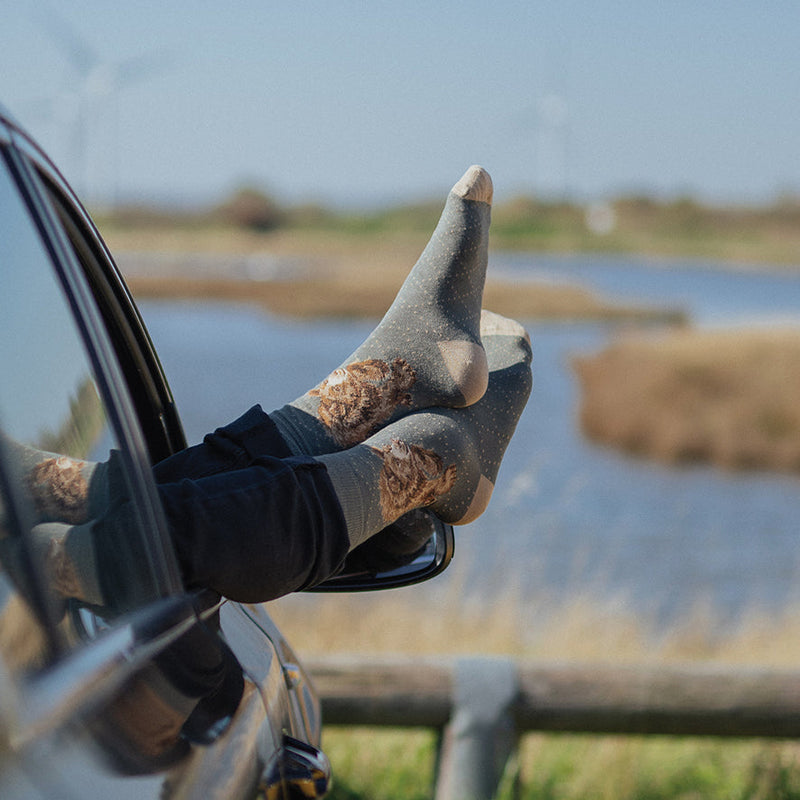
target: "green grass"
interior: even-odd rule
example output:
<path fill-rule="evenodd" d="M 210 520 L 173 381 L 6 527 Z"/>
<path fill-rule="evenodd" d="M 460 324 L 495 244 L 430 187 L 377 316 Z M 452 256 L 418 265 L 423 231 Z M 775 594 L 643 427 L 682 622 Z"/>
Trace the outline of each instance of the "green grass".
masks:
<path fill-rule="evenodd" d="M 723 742 L 716 740 L 625 737 L 553 736 L 528 736 L 521 750 L 521 798 L 533 800 L 673 800 L 677 798 L 707 798 L 711 800 L 735 800 L 749 798 L 800 798 L 800 770 L 797 765 L 798 749 L 794 744 L 754 742 Z"/>
<path fill-rule="evenodd" d="M 528 734 L 522 738 L 518 757 L 502 781 L 497 800 L 629 800 L 800 800 L 800 745 L 783 742 L 742 741 L 604 736 Z M 327 728 L 322 743 L 334 766 L 334 784 L 329 800 L 428 800 L 433 797 L 437 738 L 433 731 L 351 728 Z"/>
<path fill-rule="evenodd" d="M 406 800 L 427 800 L 433 796 L 437 735 L 431 731 L 399 729 L 338 728 L 331 727 L 324 729 L 323 748 L 333 764 L 334 782 L 328 800 L 392 800 L 399 798 Z"/>

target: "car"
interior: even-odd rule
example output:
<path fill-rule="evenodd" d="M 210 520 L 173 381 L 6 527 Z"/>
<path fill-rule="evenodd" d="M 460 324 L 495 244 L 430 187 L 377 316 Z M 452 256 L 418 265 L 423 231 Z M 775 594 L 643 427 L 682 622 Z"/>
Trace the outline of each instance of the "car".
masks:
<path fill-rule="evenodd" d="M 263 606 L 231 602 L 209 591 L 189 591 L 183 586 L 152 476 L 152 465 L 187 446 L 179 415 L 157 354 L 120 272 L 86 210 L 49 158 L 7 111 L 0 107 L 0 267 L 3 276 L 0 402 L 0 798 L 158 798 L 323 797 L 329 787 L 331 768 L 320 747 L 321 727 L 320 701 L 303 666 Z M 315 591 L 360 591 L 405 585 L 433 577 L 445 568 L 453 553 L 453 529 L 426 515 L 424 546 L 404 558 L 377 558 L 375 553 L 355 551 L 341 571 Z M 124 494 L 129 512 L 123 536 L 112 537 L 113 547 L 82 535 L 92 517 Z M 94 491 L 84 472 L 107 469 L 106 492 Z"/>

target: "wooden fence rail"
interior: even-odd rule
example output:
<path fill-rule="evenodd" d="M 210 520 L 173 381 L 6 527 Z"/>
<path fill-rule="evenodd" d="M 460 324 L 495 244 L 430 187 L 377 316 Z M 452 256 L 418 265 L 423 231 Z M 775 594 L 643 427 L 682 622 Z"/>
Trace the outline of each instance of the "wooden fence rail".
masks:
<path fill-rule="evenodd" d="M 321 698 L 324 721 L 330 725 L 425 727 L 443 730 L 436 800 L 481 800 L 492 797 L 508 756 L 514 751 L 520 731 L 533 731 L 735 737 L 800 738 L 800 672 L 713 665 L 664 666 L 515 662 L 504 657 L 448 660 L 370 660 L 328 659 L 310 664 L 312 680 Z"/>

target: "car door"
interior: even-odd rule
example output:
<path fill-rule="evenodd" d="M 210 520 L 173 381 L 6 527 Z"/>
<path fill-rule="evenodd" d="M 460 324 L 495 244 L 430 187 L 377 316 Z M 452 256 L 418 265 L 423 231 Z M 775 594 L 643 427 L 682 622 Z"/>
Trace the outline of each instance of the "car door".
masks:
<path fill-rule="evenodd" d="M 285 796 L 288 772 L 295 769 L 320 797 L 327 780 L 327 763 L 314 746 L 319 734 L 318 709 L 297 665 L 285 662 L 255 613 L 211 595 L 188 595 L 183 591 L 148 466 L 183 445 L 179 422 L 150 343 L 93 227 L 61 178 L 31 142 L 7 122 L 0 127 L 0 262 L 6 290 L 1 294 L 0 395 L 0 795 L 4 797 L 237 797 L 250 795 L 260 782 L 271 797 Z"/>

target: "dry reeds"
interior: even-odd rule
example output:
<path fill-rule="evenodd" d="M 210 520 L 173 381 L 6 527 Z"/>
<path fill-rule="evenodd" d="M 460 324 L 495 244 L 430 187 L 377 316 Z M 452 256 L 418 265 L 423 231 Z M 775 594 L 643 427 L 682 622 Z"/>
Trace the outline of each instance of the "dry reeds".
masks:
<path fill-rule="evenodd" d="M 578 596 L 556 606 L 545 599 L 523 603 L 510 591 L 488 602 L 470 602 L 455 585 L 433 602 L 413 588 L 364 594 L 320 595 L 290 595 L 269 604 L 269 612 L 294 647 L 306 657 L 357 654 L 362 657 L 393 655 L 432 656 L 459 654 L 507 655 L 523 659 L 545 659 L 627 664 L 711 661 L 774 667 L 793 667 L 800 659 L 800 609 L 790 608 L 779 614 L 767 614 L 755 608 L 735 625 L 723 628 L 713 611 L 700 603 L 691 613 L 665 631 L 630 607 L 600 602 L 591 596 Z"/>
<path fill-rule="evenodd" d="M 391 275 L 366 271 L 359 280 L 354 281 L 348 275 L 330 274 L 298 279 L 261 281 L 230 279 L 223 277 L 198 277 L 175 275 L 130 275 L 128 280 L 132 293 L 139 299 L 182 299 L 240 302 L 256 304 L 275 314 L 301 318 L 380 318 L 390 305 L 400 283 Z M 502 315 L 529 320 L 535 319 L 580 321 L 629 322 L 646 321 L 681 322 L 684 316 L 677 311 L 621 305 L 606 301 L 579 287 L 554 285 L 527 281 L 520 283 L 488 281 L 484 296 L 484 305 Z"/>
<path fill-rule="evenodd" d="M 659 336 L 633 336 L 622 339 L 595 355 L 575 359 L 573 363 L 581 385 L 580 421 L 583 432 L 593 440 L 639 454 L 669 462 L 709 462 L 728 468 L 800 471 L 800 330 L 794 329 L 718 331 L 683 330 Z"/>
<path fill-rule="evenodd" d="M 157 298 L 215 300 L 254 303 L 276 314 L 306 318 L 381 318 L 425 246 L 425 235 L 407 232 L 382 234 L 380 238 L 350 236 L 330 231 L 278 231 L 260 236 L 250 232 L 211 229 L 190 231 L 176 230 L 148 230 L 134 236 L 130 231 L 113 234 L 120 266 L 137 300 Z M 677 310 L 634 306 L 603 298 L 581 287 L 540 282 L 503 280 L 491 275 L 491 267 L 484 296 L 484 306 L 504 315 L 524 319 L 620 322 L 684 322 L 684 315 Z M 288 273 L 275 278 L 252 268 L 252 264 L 290 265 Z"/>

